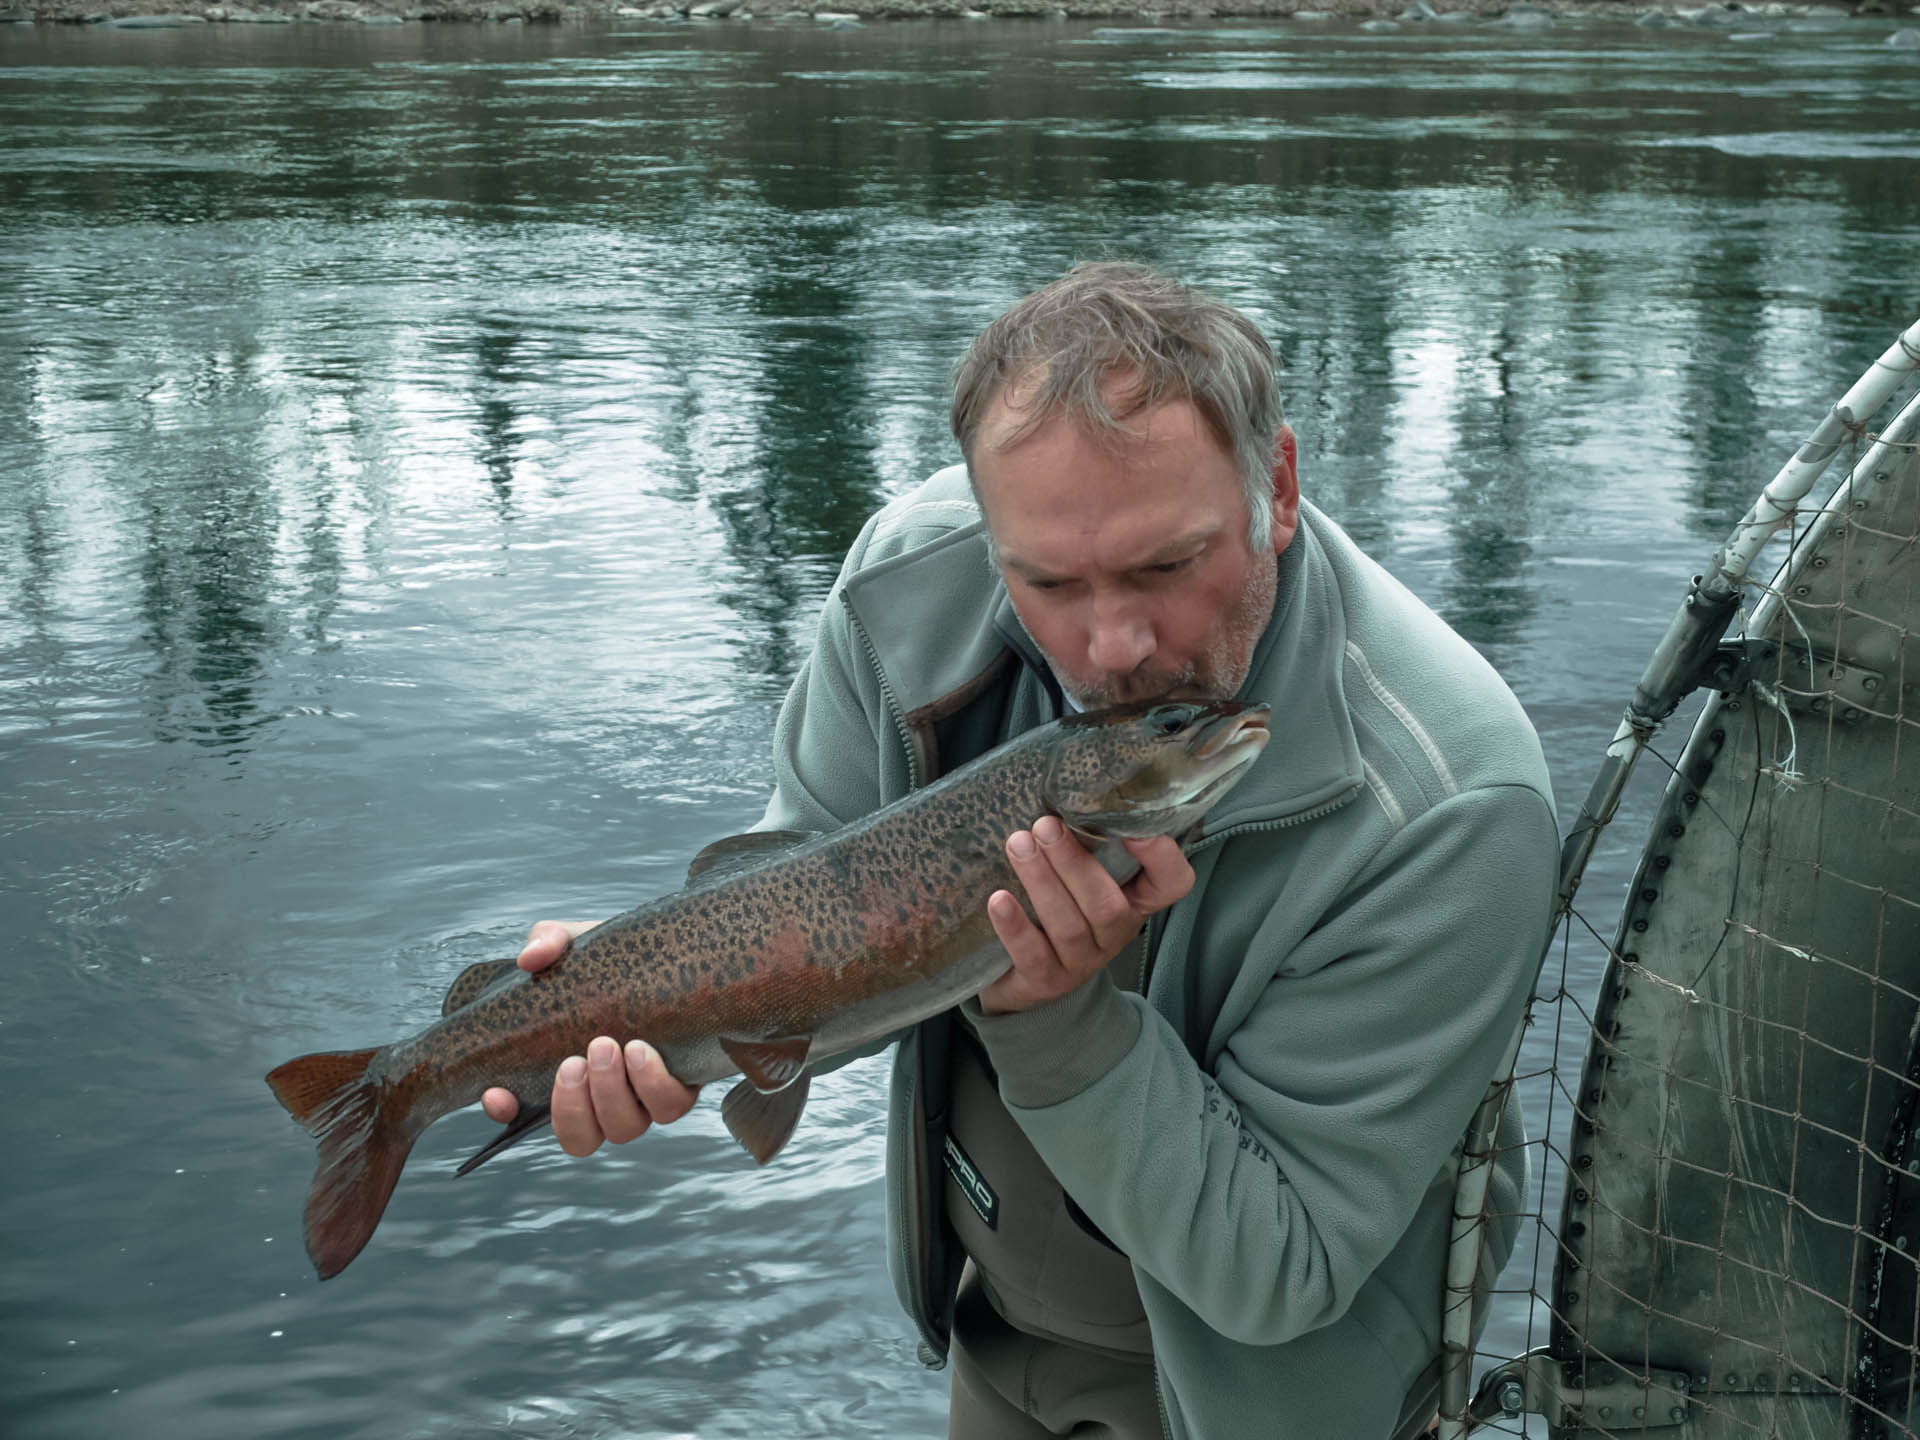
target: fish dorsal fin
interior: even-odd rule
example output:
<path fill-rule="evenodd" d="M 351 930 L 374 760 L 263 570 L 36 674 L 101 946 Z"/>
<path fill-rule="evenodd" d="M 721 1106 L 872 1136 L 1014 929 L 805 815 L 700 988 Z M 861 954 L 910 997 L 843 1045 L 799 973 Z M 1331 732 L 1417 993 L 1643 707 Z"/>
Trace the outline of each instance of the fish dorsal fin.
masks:
<path fill-rule="evenodd" d="M 479 961 L 464 968 L 451 984 L 443 1000 L 442 1015 L 449 1015 L 471 1003 L 503 981 L 511 978 L 518 968 L 516 959 Z"/>
<path fill-rule="evenodd" d="M 812 1036 L 786 1036 L 749 1040 L 722 1036 L 718 1043 L 755 1089 L 764 1093 L 777 1092 L 790 1086 L 802 1077 L 812 1042 Z"/>
<path fill-rule="evenodd" d="M 722 1117 L 730 1132 L 758 1163 L 765 1164 L 782 1148 L 793 1133 L 805 1105 L 809 1088 L 809 1076 L 803 1069 L 797 1080 L 775 1093 L 763 1093 L 749 1080 L 743 1080 L 729 1092 L 722 1103 Z"/>
<path fill-rule="evenodd" d="M 719 878 L 746 870 L 793 849 L 815 838 L 811 833 L 798 831 L 764 831 L 739 834 L 722 838 L 703 848 L 694 858 L 689 867 L 687 878 L 689 884 L 704 879 Z"/>

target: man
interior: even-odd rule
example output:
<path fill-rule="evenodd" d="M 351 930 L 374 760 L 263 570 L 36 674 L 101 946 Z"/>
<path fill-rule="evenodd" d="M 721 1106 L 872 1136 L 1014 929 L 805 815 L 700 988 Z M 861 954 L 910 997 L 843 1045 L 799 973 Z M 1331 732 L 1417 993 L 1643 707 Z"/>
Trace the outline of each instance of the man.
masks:
<path fill-rule="evenodd" d="M 1000 891 L 988 907 L 1013 968 L 975 1000 L 900 1037 L 894 1063 L 888 1170 L 893 1278 L 932 1364 L 954 1355 L 952 1435 L 1386 1437 L 1431 1415 L 1451 1186 L 1460 1136 L 1521 1013 L 1548 918 L 1557 838 L 1539 745 L 1518 705 L 1478 655 L 1298 496 L 1295 439 L 1282 422 L 1271 351 L 1246 317 L 1137 265 L 1085 265 L 1020 302 L 976 339 L 956 376 L 953 427 L 965 460 L 880 511 L 854 544 L 778 723 L 768 828 L 821 831 L 846 823 L 1067 707 L 1176 695 L 1235 696 L 1271 703 L 1273 741 L 1185 854 L 1166 836 L 1134 846 L 1142 872 L 1121 887 L 1049 816 L 1007 839 L 1026 902 Z M 579 1155 L 683 1114 L 693 1100 L 643 1044 L 601 1040 L 559 1068 L 552 1117 L 563 1146 Z M 536 926 L 521 964 L 535 969 L 565 950 L 567 930 Z M 1516 1200 L 1525 1162 L 1509 1147 L 1498 1169 L 1506 1200 Z M 490 1091 L 488 1113 L 507 1119 L 512 1097 Z"/>

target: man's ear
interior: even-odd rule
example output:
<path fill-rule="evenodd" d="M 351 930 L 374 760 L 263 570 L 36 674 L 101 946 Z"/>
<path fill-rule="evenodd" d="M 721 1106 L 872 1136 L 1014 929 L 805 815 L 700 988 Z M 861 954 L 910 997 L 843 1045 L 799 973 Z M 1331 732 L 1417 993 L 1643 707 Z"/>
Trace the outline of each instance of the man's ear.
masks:
<path fill-rule="evenodd" d="M 1291 542 L 1298 527 L 1299 489 L 1297 475 L 1297 440 L 1290 428 L 1283 424 L 1275 437 L 1272 488 L 1272 544 L 1276 554 L 1283 552 Z"/>

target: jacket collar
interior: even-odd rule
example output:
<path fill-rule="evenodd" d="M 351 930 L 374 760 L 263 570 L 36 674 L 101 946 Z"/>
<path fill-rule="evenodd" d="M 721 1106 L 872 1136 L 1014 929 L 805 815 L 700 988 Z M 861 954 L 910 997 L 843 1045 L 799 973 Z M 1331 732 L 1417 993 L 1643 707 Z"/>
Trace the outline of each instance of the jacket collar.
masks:
<path fill-rule="evenodd" d="M 1237 698 L 1272 706 L 1270 742 L 1249 772 L 1207 817 L 1205 832 L 1216 835 L 1236 826 L 1281 824 L 1346 801 L 1364 785 L 1364 771 L 1343 684 L 1346 622 L 1336 580 L 1317 530 L 1331 522 L 1303 502 L 1296 537 L 1281 556 L 1274 614 L 1256 646 L 1252 666 Z"/>

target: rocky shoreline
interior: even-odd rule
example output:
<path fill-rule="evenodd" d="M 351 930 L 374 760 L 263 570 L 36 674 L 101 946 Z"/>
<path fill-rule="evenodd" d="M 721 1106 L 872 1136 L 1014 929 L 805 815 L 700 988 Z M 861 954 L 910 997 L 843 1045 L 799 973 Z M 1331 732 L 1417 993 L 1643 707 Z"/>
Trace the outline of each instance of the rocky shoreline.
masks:
<path fill-rule="evenodd" d="M 1369 22 L 1387 29 L 1399 24 L 1475 21 L 1521 28 L 1548 28 L 1560 19 L 1607 19 L 1646 25 L 1727 27 L 1818 15 L 1896 17 L 1920 12 L 1905 0 L 1838 0 L 1834 3 L 1785 3 L 1781 0 L 1714 0 L 1714 4 L 1648 4 L 1641 0 L 1277 0 L 823 0 L 819 9 L 795 0 L 544 0 L 214 0 L 13 0 L 0 0 L 0 23 L 94 23 L 116 28 L 174 28 L 208 24 L 344 23 L 377 26 L 423 21 L 575 23 L 620 19 L 736 23 L 751 21 L 851 25 L 872 19 L 1123 19 L 1281 18 L 1304 22 Z"/>

